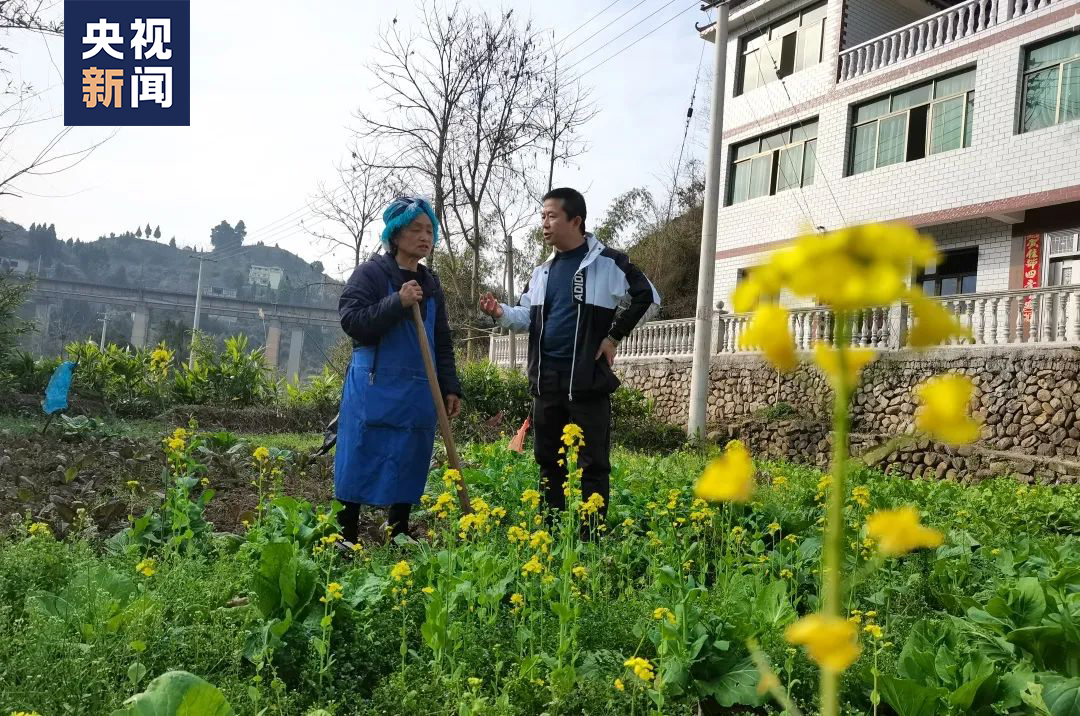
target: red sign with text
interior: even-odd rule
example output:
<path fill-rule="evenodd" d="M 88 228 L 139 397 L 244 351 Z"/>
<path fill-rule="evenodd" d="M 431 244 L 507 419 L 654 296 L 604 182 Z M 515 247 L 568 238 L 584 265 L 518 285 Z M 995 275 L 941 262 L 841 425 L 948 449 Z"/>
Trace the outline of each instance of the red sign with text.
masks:
<path fill-rule="evenodd" d="M 1024 289 L 1034 289 L 1040 286 L 1041 253 L 1042 239 L 1042 234 L 1030 234 L 1025 237 L 1023 260 L 1023 281 L 1022 285 Z M 1032 295 L 1024 298 L 1023 315 L 1025 320 L 1030 321 L 1032 317 L 1034 301 Z"/>

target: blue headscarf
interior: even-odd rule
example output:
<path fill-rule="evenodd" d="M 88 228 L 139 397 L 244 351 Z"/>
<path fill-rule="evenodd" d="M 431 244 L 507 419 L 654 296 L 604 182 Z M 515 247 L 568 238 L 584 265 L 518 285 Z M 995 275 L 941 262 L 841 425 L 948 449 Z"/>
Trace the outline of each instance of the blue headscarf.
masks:
<path fill-rule="evenodd" d="M 391 250 L 390 241 L 391 237 L 399 230 L 408 225 L 422 213 L 426 214 L 432 222 L 433 228 L 433 247 L 438 244 L 439 232 L 439 222 L 432 206 L 427 200 L 419 197 L 399 197 L 394 199 L 384 211 L 382 216 L 385 226 L 381 235 L 381 242 L 387 251 Z"/>

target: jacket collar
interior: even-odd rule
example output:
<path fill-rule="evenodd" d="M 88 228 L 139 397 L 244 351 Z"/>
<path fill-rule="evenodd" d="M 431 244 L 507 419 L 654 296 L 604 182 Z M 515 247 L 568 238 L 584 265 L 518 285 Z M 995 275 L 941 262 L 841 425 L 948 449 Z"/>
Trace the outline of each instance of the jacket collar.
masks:
<path fill-rule="evenodd" d="M 580 263 L 578 270 L 583 269 L 596 260 L 606 247 L 591 233 L 586 232 L 585 238 L 588 249 L 587 253 Z M 556 253 L 553 249 L 551 256 L 542 264 L 548 266 L 553 263 Z"/>
<path fill-rule="evenodd" d="M 374 261 L 391 281 L 394 286 L 401 286 L 404 282 L 404 276 L 396 261 L 395 257 L 389 254 L 384 252 L 375 257 Z M 420 278 L 420 283 L 426 294 L 431 292 L 434 288 L 434 273 L 423 264 L 418 264 L 418 271 Z"/>

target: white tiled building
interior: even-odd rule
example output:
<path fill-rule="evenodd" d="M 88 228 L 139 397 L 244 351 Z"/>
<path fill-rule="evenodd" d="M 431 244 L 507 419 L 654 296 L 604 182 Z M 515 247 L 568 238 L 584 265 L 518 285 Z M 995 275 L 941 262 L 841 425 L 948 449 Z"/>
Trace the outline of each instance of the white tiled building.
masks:
<path fill-rule="evenodd" d="M 803 231 L 884 220 L 904 220 L 935 236 L 945 257 L 935 273 L 918 277 L 928 292 L 941 296 L 1080 282 L 1080 32 L 1080 0 L 748 0 L 730 5 L 723 141 L 725 164 L 719 216 L 715 282 L 716 298 L 727 302 L 742 271 L 763 261 L 766 253 Z M 715 34 L 710 26 L 701 35 L 711 42 Z"/>

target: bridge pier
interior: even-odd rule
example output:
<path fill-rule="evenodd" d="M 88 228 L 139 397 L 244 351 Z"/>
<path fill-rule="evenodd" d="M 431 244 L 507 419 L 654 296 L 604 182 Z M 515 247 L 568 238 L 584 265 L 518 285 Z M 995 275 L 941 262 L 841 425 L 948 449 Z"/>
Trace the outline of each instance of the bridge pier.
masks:
<path fill-rule="evenodd" d="M 291 381 L 299 383 L 299 376 L 304 338 L 304 331 L 303 327 L 293 327 L 291 331 L 286 378 Z"/>
<path fill-rule="evenodd" d="M 38 350 L 39 354 L 44 355 L 48 339 L 48 331 L 51 317 L 52 307 L 52 303 L 47 301 L 42 302 L 40 301 L 35 304 L 35 323 L 38 329 L 37 338 Z"/>
<path fill-rule="evenodd" d="M 264 356 L 268 367 L 276 369 L 278 366 L 278 357 L 281 339 L 282 326 L 280 320 L 275 318 L 268 321 L 266 344 Z"/>
<path fill-rule="evenodd" d="M 146 347 L 147 343 L 150 315 L 148 306 L 144 304 L 135 307 L 133 313 L 133 318 L 130 342 L 136 350 L 141 349 Z"/>

